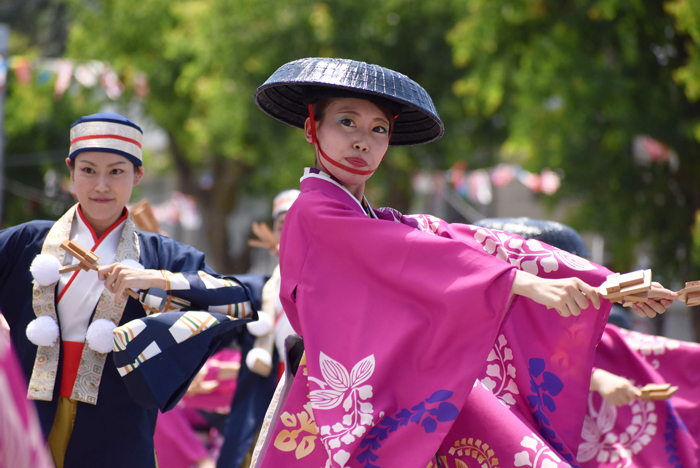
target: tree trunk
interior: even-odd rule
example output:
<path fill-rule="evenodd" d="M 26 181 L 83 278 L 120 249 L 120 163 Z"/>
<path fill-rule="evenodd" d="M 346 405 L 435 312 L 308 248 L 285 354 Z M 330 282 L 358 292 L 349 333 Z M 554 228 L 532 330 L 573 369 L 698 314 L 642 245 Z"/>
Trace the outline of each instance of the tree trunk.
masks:
<path fill-rule="evenodd" d="M 250 263 L 250 253 L 248 248 L 239 257 L 234 257 L 230 254 L 227 224 L 227 217 L 236 206 L 239 184 L 250 170 L 239 162 L 222 156 L 213 156 L 209 158 L 213 180 L 212 187 L 202 188 L 198 172 L 194 170 L 173 134 L 169 132 L 169 144 L 178 180 L 178 187 L 181 192 L 193 196 L 202 215 L 203 224 L 208 249 L 207 262 L 213 269 L 222 274 L 243 273 L 249 269 Z"/>
<path fill-rule="evenodd" d="M 214 181 L 212 188 L 203 192 L 201 207 L 204 214 L 204 223 L 209 249 L 213 256 L 212 263 L 217 271 L 223 274 L 242 273 L 246 272 L 250 266 L 250 254 L 249 249 L 245 249 L 242 254 L 237 257 L 231 255 L 229 245 L 229 236 L 227 228 L 227 218 L 236 206 L 238 198 L 239 185 L 249 170 L 239 162 L 228 158 L 220 157 L 214 157 L 212 162 Z"/>

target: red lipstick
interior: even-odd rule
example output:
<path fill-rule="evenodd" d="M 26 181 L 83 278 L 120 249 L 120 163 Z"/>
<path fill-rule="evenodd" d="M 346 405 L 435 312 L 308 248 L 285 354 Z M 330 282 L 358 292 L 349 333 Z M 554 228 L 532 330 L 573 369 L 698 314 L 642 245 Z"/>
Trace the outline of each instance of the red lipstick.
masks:
<path fill-rule="evenodd" d="M 363 159 L 359 157 L 350 157 L 344 159 L 351 164 L 356 167 L 367 167 L 368 163 Z"/>

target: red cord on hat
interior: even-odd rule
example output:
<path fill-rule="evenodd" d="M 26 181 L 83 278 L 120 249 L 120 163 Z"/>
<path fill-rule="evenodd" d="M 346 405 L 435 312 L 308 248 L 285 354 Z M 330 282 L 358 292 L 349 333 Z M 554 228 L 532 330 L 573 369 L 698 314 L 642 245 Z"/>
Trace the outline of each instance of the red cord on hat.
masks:
<path fill-rule="evenodd" d="M 323 159 L 337 167 L 353 174 L 360 175 L 372 175 L 376 170 L 363 171 L 346 166 L 332 159 L 321 149 L 320 144 L 316 135 L 315 122 L 313 110 L 313 104 L 309 104 L 308 106 L 311 129 L 312 143 L 315 145 Z M 323 163 L 321 159 L 318 160 L 325 171 L 330 174 L 330 172 Z M 390 128 L 388 137 L 391 138 L 392 129 Z M 382 161 L 386 155 L 386 152 L 382 158 Z M 397 116 L 393 116 L 395 121 Z"/>

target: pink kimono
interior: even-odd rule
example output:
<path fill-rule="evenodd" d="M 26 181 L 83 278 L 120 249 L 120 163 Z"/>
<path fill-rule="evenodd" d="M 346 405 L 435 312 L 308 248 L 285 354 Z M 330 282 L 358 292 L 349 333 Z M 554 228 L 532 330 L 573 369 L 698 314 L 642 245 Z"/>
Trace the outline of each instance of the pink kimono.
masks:
<path fill-rule="evenodd" d="M 26 381 L 11 345 L 0 335 L 0 468 L 49 468 L 54 466 L 48 454 L 33 402 L 26 398 Z"/>
<path fill-rule="evenodd" d="M 530 439 L 558 457 L 573 461 L 579 440 L 595 344 L 601 335 L 610 306 L 607 300 L 601 310 L 587 309 L 578 317 L 567 318 L 510 292 L 516 268 L 552 278 L 578 276 L 593 286 L 602 283 L 609 271 L 573 255 L 518 236 L 466 225 L 450 225 L 432 216 L 404 216 L 392 209 L 372 210 L 365 200 L 360 204 L 342 185 L 314 169 L 307 169 L 301 183 L 302 194 L 287 215 L 281 246 L 282 283 L 280 297 L 293 328 L 304 338 L 305 354 L 292 382 L 279 392 L 280 402 L 275 414 L 267 415 L 258 449 L 263 451 L 255 467 L 424 467 L 434 462 L 436 453 L 451 466 L 463 466 L 473 450 L 453 449 L 455 442 L 475 442 L 466 432 L 491 434 L 478 442 L 490 459 L 496 456 L 487 446 L 502 447 L 504 464 L 492 463 L 485 466 L 509 466 L 512 460 L 524 462 Z M 474 425 L 474 420 L 496 409 L 516 431 L 502 431 L 495 420 L 493 427 Z M 469 397 L 475 384 L 479 390 Z"/>
<path fill-rule="evenodd" d="M 159 413 L 154 434 L 154 442 L 159 466 L 170 468 L 187 468 L 193 466 L 199 461 L 209 456 L 209 451 L 194 429 L 193 424 L 198 422 L 206 426 L 206 422 L 196 410 L 224 414 L 228 414 L 237 383 L 237 377 L 223 379 L 219 377 L 219 370 L 223 364 L 239 363 L 241 358 L 241 351 L 225 348 L 219 351 L 209 358 L 200 371 L 211 391 L 194 394 L 186 394 L 178 404 L 171 410 L 164 413 Z"/>
<path fill-rule="evenodd" d="M 608 324 L 596 352 L 595 366 L 626 378 L 639 387 L 652 383 L 669 383 L 680 388 L 670 400 L 644 402 L 638 399 L 629 405 L 618 407 L 608 404 L 595 392 L 590 393 L 583 429 L 583 438 L 578 455 L 578 460 L 584 468 L 648 467 L 663 468 L 699 467 L 698 446 L 700 430 L 700 345 L 626 330 Z"/>

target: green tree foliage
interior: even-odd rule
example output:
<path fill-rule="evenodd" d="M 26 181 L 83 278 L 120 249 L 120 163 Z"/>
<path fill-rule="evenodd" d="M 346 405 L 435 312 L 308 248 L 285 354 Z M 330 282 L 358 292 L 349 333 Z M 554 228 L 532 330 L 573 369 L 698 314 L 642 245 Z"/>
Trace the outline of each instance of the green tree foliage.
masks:
<path fill-rule="evenodd" d="M 692 36 L 679 35 L 674 20 L 665 10 L 662 2 L 650 0 L 470 0 L 461 3 L 460 19 L 448 35 L 455 65 L 465 70 L 452 87 L 468 113 L 481 120 L 503 122 L 506 135 L 498 142 L 500 157 L 536 170 L 546 167 L 563 169 L 566 177 L 559 195 L 579 197 L 583 207 L 569 220 L 576 228 L 604 233 L 613 254 L 613 267 L 621 272 L 633 267 L 640 251 L 652 257 L 655 276 L 666 281 L 699 276 L 700 264 L 691 263 L 693 214 L 700 208 L 700 164 L 698 156 L 698 105 L 692 101 L 700 97 L 695 48 L 690 48 L 687 56 L 685 43 L 698 39 L 697 1 L 678 1 L 668 7 L 679 14 L 687 8 L 695 15 L 678 24 Z M 632 147 L 636 136 L 647 135 L 671 147 L 679 157 L 679 169 L 675 172 L 665 163 L 635 164 Z M 674 78 L 686 86 L 687 95 Z"/>
<path fill-rule="evenodd" d="M 127 83 L 139 70 L 148 75 L 150 93 L 140 105 L 168 133 L 173 167 L 177 171 L 181 190 L 199 198 L 215 266 L 225 272 L 243 271 L 246 263 L 229 257 L 225 221 L 242 191 L 269 195 L 297 184 L 301 167 L 312 163 L 314 154 L 300 131 L 274 121 L 255 108 L 251 98 L 255 89 L 282 63 L 306 56 L 335 56 L 378 63 L 412 76 L 429 91 L 447 127 L 444 139 L 428 146 L 392 149 L 367 189 L 373 202 L 406 209 L 410 195 L 409 176 L 417 168 L 445 169 L 458 160 L 467 160 L 471 169 L 500 161 L 515 162 L 534 172 L 546 167 L 561 169 L 566 178 L 553 203 L 562 197 L 577 197 L 581 206 L 567 221 L 578 229 L 604 233 L 613 256 L 611 267 L 621 272 L 633 268 L 641 252 L 652 260 L 656 278 L 666 281 L 700 278 L 700 161 L 697 157 L 700 139 L 700 2 L 696 0 L 398 0 L 372 1 L 234 0 L 67 0 L 71 15 L 66 57 L 107 61 Z M 14 83 L 9 75 L 7 109 L 8 154 L 23 154 L 67 148 L 67 127 L 80 115 L 95 111 L 99 101 L 89 94 L 68 92 L 62 101 L 52 100 L 52 80 L 34 77 L 33 87 Z M 14 35 L 15 53 L 55 56 L 61 54 L 68 15 L 61 0 L 15 0 L 0 7 L 0 14 L 14 18 L 22 34 Z M 633 141 L 645 134 L 673 148 L 680 162 L 676 171 L 666 162 L 635 164 Z M 41 186 L 42 167 L 8 167 L 8 175 Z M 8 210 L 18 218 L 27 207 L 18 203 Z M 132 105 L 134 94 L 128 89 L 119 104 Z"/>
<path fill-rule="evenodd" d="M 2 225 L 6 227 L 35 219 L 57 219 L 76 201 L 65 191 L 68 172 L 64 160 L 68 155 L 70 126 L 79 116 L 96 112 L 97 104 L 82 93 L 70 94 L 59 100 L 54 100 L 54 78 L 47 72 L 33 77 L 31 83 L 19 83 L 12 75 L 8 81 L 5 108 L 5 169 L 6 185 Z M 48 171 L 55 179 L 45 180 Z"/>
<path fill-rule="evenodd" d="M 409 175 L 416 167 L 444 169 L 458 159 L 467 159 L 473 168 L 503 160 L 518 163 L 535 172 L 545 167 L 562 169 L 566 177 L 559 196 L 577 196 L 582 207 L 567 220 L 578 229 L 604 232 L 613 255 L 613 269 L 632 269 L 640 251 L 651 256 L 658 279 L 683 279 L 700 274 L 700 266 L 691 262 L 693 214 L 700 206 L 697 103 L 698 89 L 696 67 L 697 3 L 679 0 L 665 4 L 651 0 L 456 0 L 441 2 L 410 0 L 326 2 L 255 0 L 104 0 L 99 2 L 71 0 L 73 18 L 68 47 L 70 57 L 107 60 L 120 70 L 143 70 L 149 77 L 151 91 L 145 102 L 145 111 L 168 132 L 172 156 L 182 190 L 197 196 L 204 207 L 210 246 L 223 271 L 240 271 L 242 265 L 227 257 L 225 220 L 241 190 L 270 194 L 297 184 L 300 166 L 311 164 L 313 153 L 300 132 L 272 120 L 253 107 L 252 93 L 281 63 L 307 56 L 338 56 L 382 64 L 411 76 L 431 93 L 448 130 L 440 142 L 422 147 L 392 149 L 368 189 L 373 199 L 405 209 L 410 192 Z M 680 158 L 677 172 L 665 163 L 635 164 L 631 145 L 639 135 L 647 135 L 671 147 Z M 214 184 L 201 184 L 201 174 L 210 174 Z"/>
<path fill-rule="evenodd" d="M 676 22 L 676 29 L 685 35 L 683 39 L 683 44 L 687 57 L 686 62 L 674 72 L 674 77 L 677 82 L 683 85 L 688 99 L 696 103 L 700 98 L 700 51 L 698 47 L 700 43 L 700 2 L 693 0 L 675 0 L 664 3 L 665 10 L 672 15 Z M 695 139 L 700 140 L 700 123 L 693 127 Z"/>
<path fill-rule="evenodd" d="M 683 39 L 683 45 L 687 58 L 683 66 L 675 70 L 674 79 L 683 86 L 687 99 L 696 104 L 700 98 L 700 3 L 696 0 L 676 0 L 665 4 L 666 10 L 675 18 L 678 30 L 685 35 Z M 695 266 L 700 269 L 700 212 L 696 211 L 695 216 L 695 223 L 693 227 L 693 248 L 692 259 Z M 694 120 L 688 123 L 695 140 L 700 141 L 700 119 L 697 115 Z"/>
<path fill-rule="evenodd" d="M 0 228 L 14 225 L 35 219 L 57 219 L 75 200 L 65 192 L 60 190 L 61 179 L 68 177 L 64 161 L 68 153 L 70 125 L 81 115 L 95 111 L 97 104 L 87 93 L 70 91 L 61 99 L 54 99 L 55 75 L 39 67 L 32 71 L 29 82 L 22 83 L 13 72 L 8 73 L 5 85 L 4 131 L 5 135 L 4 160 L 5 183 L 3 214 L 0 224 Z M 61 1 L 51 0 L 15 0 L 3 3 L 0 7 L 0 22 L 8 25 L 11 31 L 10 44 L 10 56 L 22 56 L 32 61 L 48 57 L 60 57 L 63 53 L 68 21 L 66 13 L 67 5 Z M 46 191 L 45 176 L 51 168 L 57 177 Z"/>
<path fill-rule="evenodd" d="M 449 84 L 460 76 L 451 62 L 451 53 L 444 34 L 454 23 L 449 4 L 411 0 L 369 1 L 316 3 L 298 0 L 284 2 L 269 0 L 106 0 L 99 2 L 71 1 L 73 18 L 67 53 L 73 58 L 107 60 L 117 69 L 137 69 L 148 73 L 150 89 L 144 108 L 169 135 L 173 162 L 180 178 L 180 188 L 201 200 L 209 243 L 221 271 L 240 271 L 243 265 L 228 257 L 225 217 L 234 207 L 240 190 L 271 194 L 279 189 L 298 185 L 301 168 L 313 162 L 313 153 L 300 130 L 291 129 L 267 117 L 255 107 L 251 94 L 277 68 L 287 61 L 310 56 L 338 56 L 382 64 L 407 74 L 428 88 L 450 127 L 476 130 L 467 123 L 461 106 L 454 100 Z M 369 190 L 376 199 L 406 208 L 410 196 L 409 173 L 417 165 L 440 167 L 442 154 L 465 155 L 472 147 L 469 138 L 454 138 L 425 148 L 393 149 Z M 201 174 L 211 174 L 214 184 L 201 186 Z"/>

